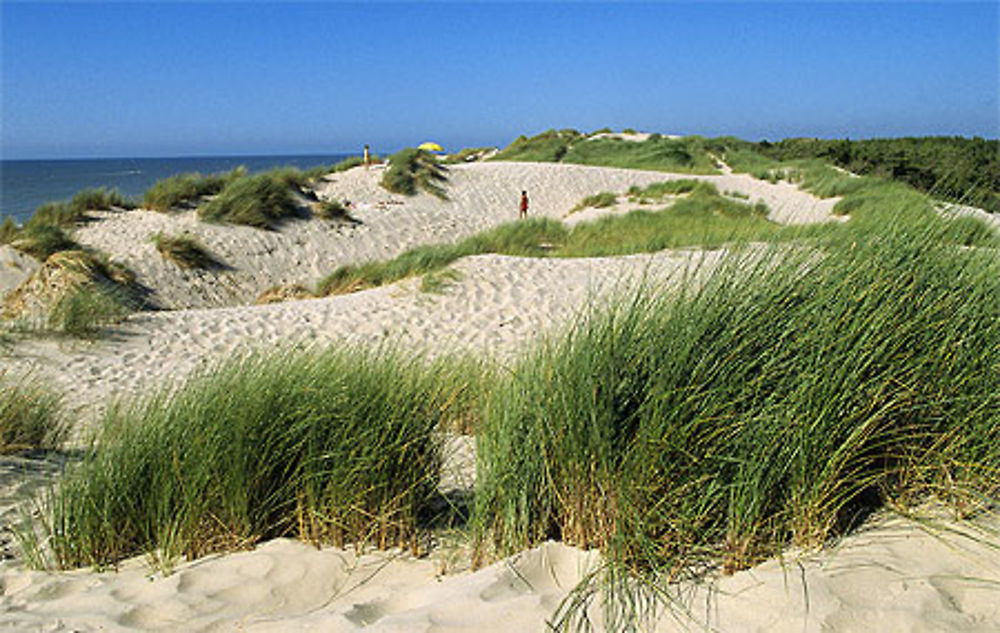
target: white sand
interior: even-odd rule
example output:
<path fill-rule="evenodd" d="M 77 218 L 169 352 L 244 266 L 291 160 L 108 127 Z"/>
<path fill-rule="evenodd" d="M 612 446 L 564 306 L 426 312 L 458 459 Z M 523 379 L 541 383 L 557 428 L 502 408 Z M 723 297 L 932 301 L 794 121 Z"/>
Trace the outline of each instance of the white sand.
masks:
<path fill-rule="evenodd" d="M 751 203 L 761 199 L 772 209 L 771 220 L 788 224 L 827 221 L 836 199 L 819 200 L 787 183 L 773 184 L 744 175 L 691 176 L 643 171 L 557 164 L 490 162 L 451 166 L 447 202 L 423 193 L 410 199 L 387 192 L 378 185 L 382 168 L 357 168 L 331 176 L 319 189 L 320 198 L 351 202 L 355 222 L 290 220 L 277 231 L 199 223 L 193 211 L 170 215 L 148 211 L 94 214 L 102 219 L 79 228 L 73 235 L 80 243 L 98 249 L 137 272 L 139 281 L 154 290 L 153 298 L 166 309 L 207 308 L 250 304 L 269 287 L 298 283 L 310 286 L 342 264 L 393 257 L 414 246 L 430 243 L 452 242 L 488 228 L 517 219 L 520 191 L 528 190 L 531 215 L 563 219 L 584 197 L 605 191 L 623 193 L 631 186 L 684 178 L 697 178 L 714 182 L 720 191 L 737 191 L 748 196 Z M 149 239 L 159 231 L 171 236 L 185 232 L 195 235 L 230 270 L 186 272 L 159 256 Z"/>
<path fill-rule="evenodd" d="M 0 297 L 15 288 L 31 275 L 40 265 L 38 261 L 32 257 L 26 255 L 8 245 L 0 245 Z"/>
<path fill-rule="evenodd" d="M 455 239 L 516 218 L 519 190 L 528 189 L 533 214 L 561 218 L 586 195 L 690 176 L 564 165 L 486 163 L 453 167 L 449 202 L 423 195 L 405 200 L 378 188 L 379 171 L 358 169 L 334 176 L 320 191 L 324 197 L 351 200 L 358 224 L 296 220 L 274 232 L 199 223 L 191 213 L 172 216 L 142 211 L 105 215 L 77 230 L 74 236 L 134 268 L 163 304 L 187 309 L 135 315 L 107 339 L 91 344 L 50 340 L 19 342 L 3 362 L 7 372 L 31 372 L 63 392 L 84 428 L 112 398 L 143 393 L 247 347 L 387 342 L 428 352 L 469 351 L 507 361 L 539 338 L 562 329 L 613 291 L 626 292 L 639 282 L 668 283 L 690 269 L 710 270 L 726 253 L 690 250 L 624 257 L 585 259 L 528 259 L 491 255 L 468 258 L 451 266 L 459 274 L 437 293 L 421 292 L 419 278 L 351 295 L 260 306 L 245 305 L 265 289 L 279 283 L 312 282 L 340 264 L 389 257 L 418 244 Z M 568 591 L 597 561 L 596 556 L 553 543 L 474 573 L 462 570 L 469 557 L 460 549 L 441 547 L 419 561 L 397 553 L 350 553 L 277 539 L 254 550 L 186 563 L 168 577 L 152 572 L 141 559 L 127 562 L 117 574 L 28 572 L 15 561 L 0 562 L 0 630 L 229 630 L 540 631 Z M 656 630 L 699 629 L 706 622 L 715 630 L 999 630 L 1000 553 L 968 540 L 934 538 L 910 523 L 892 521 L 849 538 L 839 547 L 799 561 L 766 564 L 710 584 L 683 588 L 693 620 L 663 615 Z M 817 200 L 786 183 L 773 185 L 741 175 L 698 176 L 769 204 L 775 222 L 826 221 L 835 200 Z M 184 231 L 198 235 L 233 270 L 185 274 L 159 257 L 147 240 L 152 233 Z M 16 502 L 52 475 L 52 464 L 15 458 L 0 459 L 0 521 L 10 523 Z M 444 486 L 468 487 L 473 450 L 468 440 L 455 439 Z M 10 537 L 0 534 L 0 551 Z"/>

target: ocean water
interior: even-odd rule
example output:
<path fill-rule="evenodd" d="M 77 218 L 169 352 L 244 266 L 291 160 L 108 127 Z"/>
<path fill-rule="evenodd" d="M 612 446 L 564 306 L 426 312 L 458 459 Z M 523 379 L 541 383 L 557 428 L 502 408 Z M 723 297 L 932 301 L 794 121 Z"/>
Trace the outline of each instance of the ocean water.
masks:
<path fill-rule="evenodd" d="M 181 173 L 198 172 L 205 174 L 228 171 L 242 164 L 252 173 L 285 166 L 291 166 L 303 169 L 336 163 L 350 154 L 331 154 L 327 155 L 297 155 L 154 158 L 48 160 L 0 160 L 0 222 L 9 215 L 21 224 L 29 218 L 39 205 L 52 201 L 66 200 L 82 189 L 101 187 L 118 190 L 125 195 L 138 198 L 158 180 Z"/>

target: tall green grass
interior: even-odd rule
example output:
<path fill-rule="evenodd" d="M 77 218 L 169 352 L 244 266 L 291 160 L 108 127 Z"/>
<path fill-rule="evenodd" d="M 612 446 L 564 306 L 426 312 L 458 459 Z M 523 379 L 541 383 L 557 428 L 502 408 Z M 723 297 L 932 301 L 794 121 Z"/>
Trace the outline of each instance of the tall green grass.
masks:
<path fill-rule="evenodd" d="M 49 202 L 38 207 L 26 223 L 26 226 L 50 225 L 64 227 L 68 227 L 85 219 L 87 211 L 105 211 L 117 208 L 130 209 L 135 207 L 133 202 L 114 189 L 110 190 L 103 188 L 88 188 L 78 192 L 67 202 Z"/>
<path fill-rule="evenodd" d="M 77 244 L 66 232 L 61 226 L 57 225 L 30 223 L 11 235 L 10 245 L 21 252 L 28 254 L 43 262 L 55 253 L 80 248 Z"/>
<path fill-rule="evenodd" d="M 156 211 L 167 212 L 186 204 L 198 202 L 202 197 L 218 194 L 229 184 L 241 178 L 246 177 L 246 167 L 238 167 L 228 172 L 203 176 L 197 172 L 181 174 L 157 181 L 144 195 L 143 203 L 145 207 Z"/>
<path fill-rule="evenodd" d="M 48 331 L 83 339 L 95 339 L 100 337 L 106 332 L 108 327 L 121 321 L 134 310 L 133 302 L 125 290 L 111 284 L 88 283 L 72 289 L 61 297 L 51 308 L 48 315 Z"/>
<path fill-rule="evenodd" d="M 560 340 L 524 359 L 492 396 L 478 434 L 478 473 L 474 520 L 481 559 L 512 553 L 554 537 L 579 546 L 601 548 L 610 561 L 605 596 L 615 602 L 610 617 L 636 620 L 635 580 L 660 585 L 712 568 L 732 571 L 746 567 L 790 544 L 817 545 L 850 529 L 876 508 L 887 503 L 910 505 L 934 495 L 963 513 L 1000 500 L 1000 265 L 994 253 L 943 245 L 936 227 L 897 221 L 851 244 L 832 243 L 821 248 L 788 245 L 749 250 L 714 271 L 702 271 L 671 294 L 641 293 L 584 322 Z M 614 631 L 625 625 L 619 620 L 607 624 Z"/>
<path fill-rule="evenodd" d="M 51 390 L 26 380 L 14 380 L 0 373 L 0 454 L 31 449 L 53 449 L 59 446 L 66 433 L 67 428 L 62 417 L 59 399 Z"/>
<path fill-rule="evenodd" d="M 438 481 L 441 458 L 437 428 L 460 423 L 469 410 L 468 392 L 479 388 L 466 366 L 444 361 L 431 363 L 395 351 L 352 349 L 254 354 L 231 360 L 192 379 L 175 391 L 166 390 L 142 403 L 112 409 L 80 463 L 69 470 L 48 497 L 46 509 L 31 528 L 43 534 L 48 550 L 35 552 L 35 559 L 57 567 L 107 566 L 134 555 L 147 553 L 168 569 L 177 556 L 195 556 L 250 546 L 263 539 L 289 535 L 317 543 L 420 547 L 428 509 Z"/>
<path fill-rule="evenodd" d="M 446 199 L 447 169 L 432 153 L 415 148 L 407 148 L 389 157 L 389 165 L 384 174 L 380 184 L 389 191 L 409 196 L 415 195 L 419 191 L 425 191 L 441 199 Z"/>
<path fill-rule="evenodd" d="M 258 174 L 235 179 L 227 184 L 217 196 L 197 209 L 199 217 L 205 221 L 247 225 L 258 228 L 270 229 L 283 220 L 298 214 L 298 207 L 289 188 L 290 183 L 288 173 L 284 172 Z"/>

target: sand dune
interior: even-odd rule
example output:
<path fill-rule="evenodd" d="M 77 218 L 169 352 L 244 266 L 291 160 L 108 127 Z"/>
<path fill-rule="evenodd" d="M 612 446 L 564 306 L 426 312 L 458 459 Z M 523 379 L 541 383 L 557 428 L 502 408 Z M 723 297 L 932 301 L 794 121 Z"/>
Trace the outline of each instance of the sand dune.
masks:
<path fill-rule="evenodd" d="M 166 309 L 209 308 L 250 304 L 267 288 L 295 283 L 312 285 L 340 265 L 393 257 L 417 245 L 438 242 L 452 242 L 488 228 L 517 219 L 520 190 L 529 191 L 532 215 L 562 219 L 585 197 L 604 191 L 625 192 L 630 186 L 693 177 L 644 171 L 556 164 L 490 162 L 451 166 L 448 201 L 424 194 L 410 198 L 390 193 L 378 185 L 383 170 L 357 168 L 330 176 L 317 188 L 320 198 L 351 202 L 350 213 L 356 221 L 290 220 L 278 232 L 200 222 L 193 211 L 171 214 L 140 210 L 122 213 L 95 213 L 99 221 L 82 226 L 73 234 L 78 242 L 110 255 L 136 272 L 140 281 L 154 291 L 153 299 Z M 836 199 L 819 200 L 787 183 L 773 184 L 744 175 L 692 176 L 714 182 L 720 191 L 738 191 L 753 201 L 762 200 L 772 209 L 771 219 L 780 223 L 806 223 L 828 220 Z M 159 256 L 149 239 L 159 231 L 171 235 L 187 232 L 197 237 L 226 267 L 215 271 L 184 271 Z"/>
<path fill-rule="evenodd" d="M 17 343 L 3 361 L 8 372 L 31 372 L 65 393 L 81 434 L 111 399 L 145 394 L 216 360 L 253 347 L 389 342 L 428 353 L 471 352 L 507 361 L 533 343 L 564 328 L 614 292 L 626 292 L 640 284 L 669 284 L 687 272 L 710 270 L 727 252 L 688 250 L 622 257 L 585 259 L 529 259 L 486 254 L 461 260 L 439 292 L 423 292 L 419 278 L 349 295 L 256 306 L 248 305 L 265 288 L 284 283 L 311 283 L 340 264 L 393 256 L 416 244 L 453 240 L 516 218 L 519 190 L 528 189 L 534 214 L 562 218 L 586 195 L 690 176 L 566 165 L 486 163 L 457 166 L 452 170 L 449 202 L 425 195 L 406 200 L 378 188 L 379 170 L 357 169 L 333 176 L 318 191 L 324 199 L 350 200 L 356 223 L 293 219 L 276 232 L 200 223 L 191 212 L 171 215 L 142 211 L 103 215 L 74 232 L 77 240 L 131 266 L 164 306 L 178 309 L 133 315 L 107 339 L 92 344 L 43 339 Z M 354 552 L 278 539 L 252 550 L 183 563 L 169 576 L 152 570 L 142 558 L 126 561 L 117 573 L 27 571 L 15 560 L 0 562 L 0 629 L 39 631 L 143 630 L 254 631 L 541 631 L 574 585 L 601 563 L 598 555 L 553 542 L 473 573 L 461 546 L 442 543 L 424 559 L 397 552 Z M 659 614 L 651 630 L 790 631 L 935 630 L 984 631 L 1000 629 L 1000 551 L 985 540 L 923 530 L 917 522 L 886 516 L 819 554 L 789 556 L 734 575 L 676 587 L 678 603 Z M 835 200 L 818 200 L 786 183 L 771 184 L 740 175 L 697 176 L 767 203 L 776 222 L 799 223 L 828 220 Z M 24 458 L 0 459 L 0 521 L 9 524 L 16 516 L 16 504 L 52 477 L 59 464 Z M 158 231 L 195 233 L 230 270 L 187 274 L 161 259 L 148 240 Z M 469 439 L 454 439 L 444 486 L 469 487 L 473 452 Z M 9 534 L 0 536 L 0 547 L 10 548 Z"/>

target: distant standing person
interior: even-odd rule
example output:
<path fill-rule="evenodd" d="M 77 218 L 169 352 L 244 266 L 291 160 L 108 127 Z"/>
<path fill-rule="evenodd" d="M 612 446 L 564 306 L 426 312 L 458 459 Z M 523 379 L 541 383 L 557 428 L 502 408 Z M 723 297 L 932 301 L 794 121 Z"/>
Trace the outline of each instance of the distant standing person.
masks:
<path fill-rule="evenodd" d="M 370 149 L 368 144 L 364 145 L 363 160 L 365 168 L 368 169 L 370 162 Z"/>
<path fill-rule="evenodd" d="M 528 213 L 529 203 L 526 191 L 522 191 L 521 196 L 519 208 L 519 219 L 526 219 Z"/>

